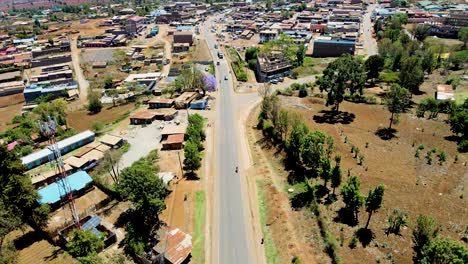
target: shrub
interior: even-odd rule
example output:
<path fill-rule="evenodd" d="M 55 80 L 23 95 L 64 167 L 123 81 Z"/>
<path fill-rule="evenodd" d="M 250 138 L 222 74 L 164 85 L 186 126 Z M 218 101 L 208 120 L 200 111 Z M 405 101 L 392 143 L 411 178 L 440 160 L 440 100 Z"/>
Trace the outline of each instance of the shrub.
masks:
<path fill-rule="evenodd" d="M 463 152 L 468 152 L 468 140 L 464 139 L 466 140 L 462 140 L 458 145 L 458 151 L 462 152 L 465 153 Z"/>
<path fill-rule="evenodd" d="M 421 144 L 418 146 L 418 150 L 423 150 L 425 148 L 423 144 Z"/>
<path fill-rule="evenodd" d="M 298 96 L 302 98 L 303 97 L 309 96 L 308 95 L 308 93 L 305 87 L 306 86 L 301 86 L 299 89 L 299 94 Z"/>
<path fill-rule="evenodd" d="M 353 236 L 350 241 L 349 243 L 349 247 L 352 249 L 356 248 L 358 240 L 356 237 L 357 236 Z"/>
<path fill-rule="evenodd" d="M 446 156 L 445 152 L 441 151 L 440 151 L 437 156 L 438 156 L 440 166 L 441 165 L 446 161 Z"/>

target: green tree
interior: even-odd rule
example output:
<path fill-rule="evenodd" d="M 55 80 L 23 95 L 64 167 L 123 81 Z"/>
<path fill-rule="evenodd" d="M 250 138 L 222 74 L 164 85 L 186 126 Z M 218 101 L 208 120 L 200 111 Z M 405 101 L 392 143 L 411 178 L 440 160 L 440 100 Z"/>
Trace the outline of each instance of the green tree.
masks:
<path fill-rule="evenodd" d="M 49 102 L 45 102 L 41 103 L 35 108 L 34 107 L 33 112 L 36 116 L 32 118 L 34 119 L 38 119 L 43 121 L 47 121 L 49 117 L 57 119 L 58 124 L 61 125 L 66 125 L 66 118 L 67 114 L 66 111 L 68 103 L 64 100 L 65 99 L 60 98 Z"/>
<path fill-rule="evenodd" d="M 360 192 L 360 179 L 356 176 L 352 176 L 348 178 L 346 183 L 342 186 L 341 191 L 341 195 L 345 204 L 345 210 L 349 212 L 353 217 L 354 221 L 358 222 L 358 218 L 359 208 L 364 204 L 364 198 Z"/>
<path fill-rule="evenodd" d="M 397 115 L 401 113 L 406 111 L 406 110 L 409 106 L 410 101 L 409 97 L 408 90 L 402 87 L 401 87 L 397 84 L 393 84 L 390 89 L 390 90 L 386 95 L 385 99 L 385 103 L 388 109 L 391 114 L 389 128 L 390 130 L 394 121 L 394 115 L 397 114 Z"/>
<path fill-rule="evenodd" d="M 100 100 L 99 95 L 96 93 L 91 93 L 90 96 L 88 106 L 88 111 L 94 114 L 99 113 L 102 109 L 102 104 Z"/>
<path fill-rule="evenodd" d="M 123 197 L 131 201 L 133 205 L 136 215 L 140 218 L 139 223 L 149 228 L 149 229 L 158 224 L 159 224 L 158 214 L 165 209 L 165 204 L 164 200 L 168 194 L 167 188 L 163 181 L 157 176 L 158 169 L 150 162 L 144 159 L 140 159 L 132 164 L 131 166 L 124 169 L 120 172 L 120 181 L 116 189 L 120 194 Z"/>
<path fill-rule="evenodd" d="M 293 128 L 289 137 L 288 141 L 286 145 L 286 159 L 288 164 L 292 166 L 292 168 L 296 169 L 302 167 L 301 153 L 301 149 L 306 136 L 309 134 L 309 129 L 305 124 L 301 123 Z"/>
<path fill-rule="evenodd" d="M 324 187 L 326 187 L 329 180 L 330 180 L 332 171 L 330 159 L 328 158 L 323 158 L 320 163 L 320 176 L 324 181 Z"/>
<path fill-rule="evenodd" d="M 412 57 L 405 58 L 402 62 L 401 68 L 399 76 L 400 81 L 400 85 L 407 88 L 412 94 L 419 92 L 419 86 L 423 83 L 424 79 L 424 73 L 421 65 L 420 58 L 415 56 L 410 56 Z"/>
<path fill-rule="evenodd" d="M 430 74 L 434 70 L 436 66 L 435 55 L 434 51 L 431 49 L 427 49 L 429 50 L 426 50 L 422 59 L 422 63 L 421 65 L 424 71 Z"/>
<path fill-rule="evenodd" d="M 368 213 L 368 219 L 366 223 L 365 229 L 368 229 L 368 227 L 372 214 L 382 207 L 382 203 L 383 205 L 384 185 L 380 184 L 372 190 L 369 190 L 369 192 L 365 202 L 366 210 Z"/>
<path fill-rule="evenodd" d="M 462 65 L 466 64 L 468 61 L 468 51 L 466 48 L 465 50 L 457 51 L 458 52 L 453 52 L 450 54 L 449 61 L 453 66 L 454 69 L 460 69 Z"/>
<path fill-rule="evenodd" d="M 424 247 L 420 263 L 425 264 L 441 263 L 452 264 L 459 264 L 468 263 L 468 249 L 462 244 L 456 241 L 446 238 L 436 237 L 438 238 L 433 239 L 429 244 Z"/>
<path fill-rule="evenodd" d="M 69 235 L 70 239 L 66 246 L 67 251 L 74 257 L 86 257 L 91 256 L 96 254 L 104 247 L 104 243 L 102 237 L 106 234 L 102 234 L 99 236 L 89 230 L 82 230 L 77 228 L 72 230 Z"/>
<path fill-rule="evenodd" d="M 304 165 L 315 172 L 317 172 L 321 166 L 321 162 L 326 150 L 325 146 L 327 137 L 323 132 L 319 131 L 314 131 L 308 133 L 304 138 L 300 149 L 301 159 Z M 329 178 L 329 176 L 326 177 Z"/>
<path fill-rule="evenodd" d="M 333 194 L 335 194 L 335 188 L 339 187 L 341 185 L 342 179 L 342 174 L 341 170 L 340 165 L 338 162 L 333 168 L 331 175 L 331 185 L 333 189 Z"/>
<path fill-rule="evenodd" d="M 366 75 L 362 61 L 348 54 L 345 54 L 334 61 L 330 63 L 324 71 L 322 76 L 318 79 L 321 91 L 327 91 L 327 105 L 333 105 L 335 111 L 339 112 L 339 104 L 343 101 L 345 92 L 349 90 L 351 94 L 358 92 L 362 95 L 362 89 L 365 82 Z"/>
<path fill-rule="evenodd" d="M 456 111 L 449 117 L 449 122 L 451 129 L 452 132 L 459 135 L 461 134 L 463 138 L 467 138 L 468 134 L 468 109 L 464 109 Z"/>
<path fill-rule="evenodd" d="M 422 42 L 429 34 L 430 28 L 431 27 L 427 25 L 423 25 L 419 24 L 414 29 L 413 34 L 414 36 L 417 40 Z"/>
<path fill-rule="evenodd" d="M 184 162 L 183 162 L 185 170 L 189 170 L 192 172 L 199 169 L 201 166 L 201 158 L 199 150 L 197 144 L 191 141 L 187 141 L 185 145 L 184 150 Z"/>
<path fill-rule="evenodd" d="M 12 215 L 4 220 L 9 222 L 2 222 L 0 229 L 9 230 L 16 227 L 18 223 L 26 223 L 35 229 L 38 229 L 46 225 L 50 208 L 46 205 L 38 206 L 37 201 L 39 198 L 36 188 L 32 185 L 30 177 L 25 174 L 25 169 L 18 157 L 12 152 L 8 152 L 5 145 L 0 145 L 0 187 L 0 196 L 1 204 L 0 208 L 1 214 Z M 2 233 L 5 231 L 0 231 Z"/>
<path fill-rule="evenodd" d="M 383 70 L 384 64 L 384 58 L 379 55 L 371 55 L 365 62 L 365 69 L 367 73 L 367 79 L 371 79 L 373 84 L 375 80 L 375 78 L 379 78 L 379 72 Z"/>
<path fill-rule="evenodd" d="M 302 66 L 304 62 L 305 55 L 306 49 L 305 50 L 305 45 L 299 45 L 299 46 L 296 53 L 296 58 L 297 58 L 296 62 L 297 66 Z"/>
<path fill-rule="evenodd" d="M 18 263 L 18 260 L 19 254 L 12 240 L 7 240 L 2 242 L 4 243 L 0 243 L 0 264 L 14 264 Z"/>
<path fill-rule="evenodd" d="M 104 80 L 104 89 L 109 89 L 113 87 L 113 80 L 111 76 L 107 76 Z"/>
<path fill-rule="evenodd" d="M 463 42 L 464 43 L 463 46 L 466 47 L 467 47 L 468 39 L 468 27 L 463 27 L 459 30 L 458 35 L 459 40 Z"/>
<path fill-rule="evenodd" d="M 413 248 L 416 254 L 413 259 L 417 264 L 421 260 L 424 255 L 424 248 L 430 244 L 431 240 L 435 238 L 439 231 L 439 227 L 436 221 L 432 218 L 428 216 L 419 215 L 416 221 L 416 224 L 413 229 Z"/>

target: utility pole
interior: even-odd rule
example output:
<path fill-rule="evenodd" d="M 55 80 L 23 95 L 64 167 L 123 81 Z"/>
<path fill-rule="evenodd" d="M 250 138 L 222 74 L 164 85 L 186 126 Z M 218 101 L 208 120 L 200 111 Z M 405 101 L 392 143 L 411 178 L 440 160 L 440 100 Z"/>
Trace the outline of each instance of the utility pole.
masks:
<path fill-rule="evenodd" d="M 178 151 L 177 154 L 178 154 L 178 158 L 181 172 L 181 179 L 182 179 L 184 175 L 183 171 L 183 167 L 180 155 L 180 151 Z"/>

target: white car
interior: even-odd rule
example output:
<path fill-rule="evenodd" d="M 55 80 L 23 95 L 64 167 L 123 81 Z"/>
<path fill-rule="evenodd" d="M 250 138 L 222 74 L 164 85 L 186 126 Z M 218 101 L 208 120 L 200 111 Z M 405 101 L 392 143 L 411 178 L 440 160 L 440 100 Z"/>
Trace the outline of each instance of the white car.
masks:
<path fill-rule="evenodd" d="M 228 76 L 226 75 L 224 79 L 227 80 L 228 80 Z"/>

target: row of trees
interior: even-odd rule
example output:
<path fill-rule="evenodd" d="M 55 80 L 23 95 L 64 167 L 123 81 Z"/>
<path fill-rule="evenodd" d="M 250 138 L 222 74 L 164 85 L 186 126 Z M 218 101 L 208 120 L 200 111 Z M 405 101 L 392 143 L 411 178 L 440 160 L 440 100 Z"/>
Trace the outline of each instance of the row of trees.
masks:
<path fill-rule="evenodd" d="M 25 169 L 18 157 L 14 153 L 7 151 L 5 145 L 0 145 L 0 236 L 0 259 L 13 257 L 12 263 L 14 263 L 14 258 L 15 254 L 10 254 L 14 249 L 5 239 L 6 235 L 10 232 L 21 227 L 22 225 L 27 224 L 31 226 L 35 231 L 41 232 L 41 228 L 45 226 L 47 222 L 50 209 L 48 205 L 39 206 L 37 202 L 39 196 L 28 175 L 25 174 Z M 7 242 L 5 246 L 3 242 Z"/>
<path fill-rule="evenodd" d="M 201 163 L 202 157 L 201 152 L 204 148 L 203 145 L 203 141 L 207 138 L 204 129 L 205 119 L 201 115 L 197 114 L 192 114 L 194 115 L 189 115 L 188 120 L 189 125 L 188 125 L 186 134 L 185 138 L 186 142 L 184 148 L 184 169 L 193 172 L 201 167 Z"/>
<path fill-rule="evenodd" d="M 341 221 L 354 225 L 359 223 L 358 216 L 360 211 L 363 206 L 368 215 L 366 224 L 355 233 L 363 241 L 373 237 L 372 231 L 368 229 L 372 215 L 382 207 L 385 190 L 384 185 L 380 184 L 370 190 L 365 197 L 361 192 L 361 182 L 357 176 L 350 176 L 342 186 L 341 158 L 338 154 L 334 158 L 334 167 L 330 161 L 334 148 L 333 140 L 323 132 L 317 131 L 310 131 L 298 115 L 281 109 L 278 99 L 275 95 L 270 96 L 263 92 L 264 98 L 262 102 L 258 126 L 268 138 L 277 142 L 285 149 L 285 163 L 295 176 L 287 179 L 293 184 L 295 192 L 291 198 L 291 202 L 294 207 L 307 207 L 317 213 L 317 204 L 321 198 L 328 194 L 328 197 L 334 197 L 336 188 L 341 186 L 340 195 L 345 206 L 338 214 Z M 468 259 L 468 251 L 463 245 L 455 241 L 437 236 L 439 228 L 435 222 L 430 217 L 420 216 L 413 227 L 413 242 L 415 253 L 414 259 L 416 263 L 465 263 Z M 408 214 L 396 208 L 388 221 L 387 233 L 400 234 L 401 227 L 408 225 Z M 390 93 L 399 94 L 408 99 L 408 91 L 394 84 Z M 398 108 L 402 104 L 398 99 L 388 105 Z M 320 177 L 324 184 L 313 183 L 312 178 Z M 327 250 L 334 259 L 336 256 L 336 252 L 327 246 Z M 330 180 L 333 191 L 331 196 L 326 187 Z M 350 247 L 354 247 L 355 237 L 350 241 Z M 330 236 L 329 231 L 325 231 L 325 238 Z M 324 226 L 322 218 L 320 226 Z M 330 203 L 335 199 L 328 199 Z M 364 238 L 359 236 L 369 236 Z"/>

